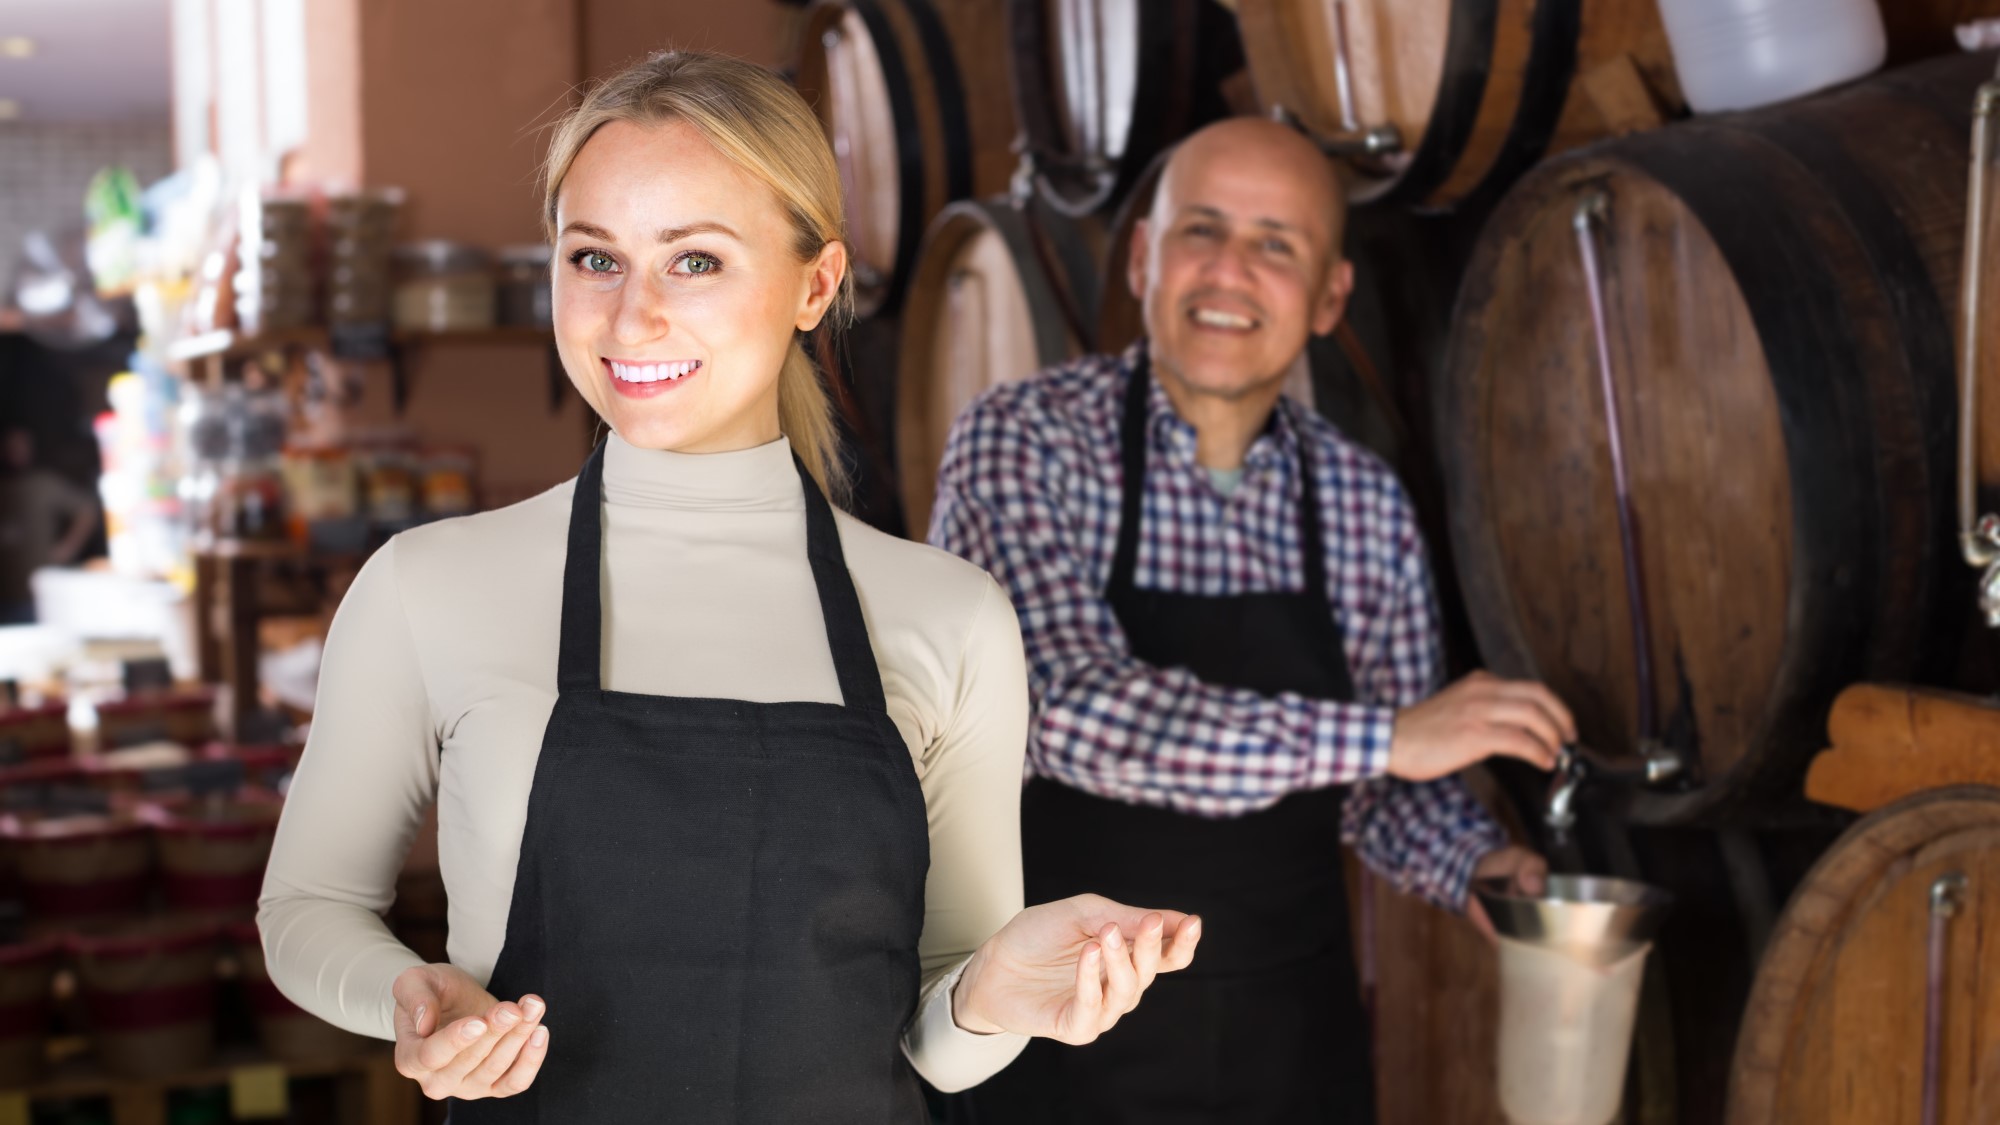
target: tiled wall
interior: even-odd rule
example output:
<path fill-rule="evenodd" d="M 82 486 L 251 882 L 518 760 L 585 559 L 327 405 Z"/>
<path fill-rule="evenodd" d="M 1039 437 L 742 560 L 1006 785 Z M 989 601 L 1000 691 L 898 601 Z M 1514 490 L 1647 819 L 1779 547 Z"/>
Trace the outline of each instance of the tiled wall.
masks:
<path fill-rule="evenodd" d="M 173 171 L 170 126 L 163 120 L 156 123 L 76 124 L 30 123 L 0 125 L 0 291 L 0 308 L 13 304 L 11 288 L 23 238 L 34 229 L 57 230 L 83 221 L 82 200 L 90 179 L 100 169 L 115 162 L 130 168 L 145 187 Z"/>

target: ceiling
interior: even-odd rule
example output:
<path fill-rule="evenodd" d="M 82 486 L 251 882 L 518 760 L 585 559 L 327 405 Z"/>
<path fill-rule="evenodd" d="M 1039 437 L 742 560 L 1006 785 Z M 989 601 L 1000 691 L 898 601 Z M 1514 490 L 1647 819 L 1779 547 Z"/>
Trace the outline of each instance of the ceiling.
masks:
<path fill-rule="evenodd" d="M 0 54 L 0 98 L 19 102 L 21 122 L 71 122 L 164 120 L 170 115 L 170 0 L 0 0 L 0 39 L 23 35 L 35 42 L 34 56 L 22 60 Z"/>

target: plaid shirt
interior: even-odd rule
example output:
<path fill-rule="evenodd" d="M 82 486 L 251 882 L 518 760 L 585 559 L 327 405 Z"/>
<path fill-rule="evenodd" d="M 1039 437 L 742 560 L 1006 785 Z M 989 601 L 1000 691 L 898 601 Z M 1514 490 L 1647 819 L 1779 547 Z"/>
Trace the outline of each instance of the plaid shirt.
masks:
<path fill-rule="evenodd" d="M 1133 580 L 1137 588 L 1216 596 L 1304 588 L 1298 514 L 1300 448 L 1316 477 L 1327 541 L 1328 587 L 1359 701 L 1346 703 L 1209 686 L 1182 669 L 1153 667 L 1134 658 L 1105 595 L 1120 521 L 1119 428 L 1124 390 L 1142 344 L 1120 355 L 1084 357 L 982 395 L 953 426 L 942 461 L 929 542 L 986 568 L 1008 589 L 1021 618 L 1033 703 L 1028 769 L 1097 796 L 1209 817 L 1239 816 L 1271 806 L 1291 792 L 1351 783 L 1342 834 L 1368 865 L 1404 891 L 1459 910 L 1476 860 L 1507 839 L 1457 779 L 1414 784 L 1386 776 L 1394 711 L 1431 695 L 1439 685 L 1441 640 L 1425 551 L 1410 503 L 1392 471 L 1315 413 L 1284 398 L 1247 453 L 1242 484 L 1223 496 L 1196 460 L 1196 436 L 1155 382 L 1148 411 L 1145 513 Z"/>

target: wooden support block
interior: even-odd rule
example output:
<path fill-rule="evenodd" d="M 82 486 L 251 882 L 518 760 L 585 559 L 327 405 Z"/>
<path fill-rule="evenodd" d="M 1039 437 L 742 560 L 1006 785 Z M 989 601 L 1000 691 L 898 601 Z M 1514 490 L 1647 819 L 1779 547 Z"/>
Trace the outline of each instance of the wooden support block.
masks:
<path fill-rule="evenodd" d="M 1828 721 L 1831 746 L 1813 761 L 1806 776 L 1806 796 L 1822 803 L 1867 813 L 1922 791 L 1950 785 L 1978 784 L 2000 787 L 2000 701 L 1926 688 L 1862 684 L 1846 689 L 1836 701 Z"/>
<path fill-rule="evenodd" d="M 1612 135 L 1618 136 L 1658 128 L 1666 123 L 1666 115 L 1635 59 L 1630 54 L 1620 54 L 1592 68 L 1579 77 L 1586 94 Z"/>

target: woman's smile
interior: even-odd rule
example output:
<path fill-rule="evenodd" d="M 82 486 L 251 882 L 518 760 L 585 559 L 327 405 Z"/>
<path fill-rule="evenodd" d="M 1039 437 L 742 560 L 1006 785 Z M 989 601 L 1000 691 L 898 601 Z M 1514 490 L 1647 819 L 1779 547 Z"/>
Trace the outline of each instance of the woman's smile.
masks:
<path fill-rule="evenodd" d="M 600 361 L 608 374 L 613 387 L 619 394 L 634 398 L 648 398 L 663 394 L 682 385 L 705 367 L 702 360 L 655 361 L 617 360 L 606 358 Z"/>

